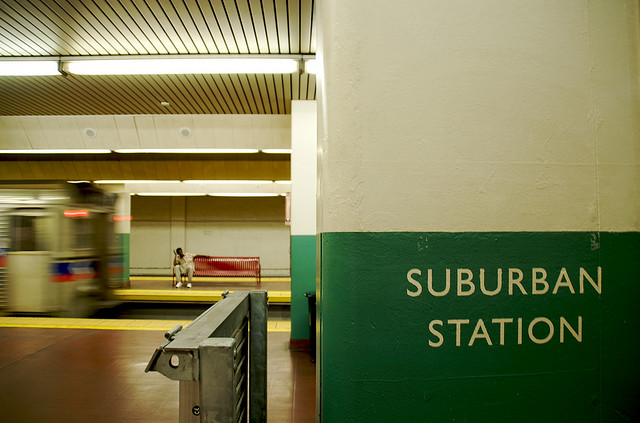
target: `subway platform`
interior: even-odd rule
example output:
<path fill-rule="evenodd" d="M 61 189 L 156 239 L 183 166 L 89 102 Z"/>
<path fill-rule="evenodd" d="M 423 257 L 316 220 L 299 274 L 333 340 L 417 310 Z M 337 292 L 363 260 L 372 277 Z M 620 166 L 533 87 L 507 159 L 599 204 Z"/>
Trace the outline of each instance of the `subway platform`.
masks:
<path fill-rule="evenodd" d="M 171 276 L 131 276 L 129 288 L 116 290 L 115 295 L 118 301 L 129 302 L 144 302 L 207 303 L 219 301 L 224 291 L 262 289 L 267 291 L 269 304 L 289 305 L 291 300 L 290 277 L 263 277 L 261 282 L 258 286 L 255 278 L 245 277 L 226 278 L 208 277 L 193 277 L 192 288 L 186 288 L 185 284 L 180 288 L 173 288 Z"/>
<path fill-rule="evenodd" d="M 154 351 L 164 340 L 164 333 L 178 324 L 188 325 L 191 320 L 108 318 L 70 319 L 38 317 L 0 316 L 0 336 L 3 346 L 0 350 L 0 422 L 178 422 L 178 398 L 179 384 L 156 372 L 144 373 L 145 368 Z M 315 422 L 315 367 L 307 352 L 291 351 L 289 347 L 290 321 L 287 314 L 270 313 L 268 318 L 267 339 L 267 365 L 268 369 L 267 414 L 269 422 Z M 132 281 L 132 289 L 153 289 L 153 283 Z M 193 292 L 206 291 L 205 287 L 194 284 Z"/>

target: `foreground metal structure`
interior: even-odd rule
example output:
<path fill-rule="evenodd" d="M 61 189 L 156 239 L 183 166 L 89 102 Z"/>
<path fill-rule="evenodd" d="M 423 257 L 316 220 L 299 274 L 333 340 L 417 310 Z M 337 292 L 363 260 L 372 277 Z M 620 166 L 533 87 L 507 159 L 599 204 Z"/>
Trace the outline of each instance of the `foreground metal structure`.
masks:
<path fill-rule="evenodd" d="M 267 316 L 267 291 L 239 291 L 229 294 L 202 314 L 187 327 L 177 326 L 165 334 L 167 341 L 155 351 L 145 371 L 158 371 L 170 379 L 180 381 L 179 423 L 194 422 L 246 422 L 248 416 L 251 423 L 266 422 L 267 362 L 266 340 Z"/>

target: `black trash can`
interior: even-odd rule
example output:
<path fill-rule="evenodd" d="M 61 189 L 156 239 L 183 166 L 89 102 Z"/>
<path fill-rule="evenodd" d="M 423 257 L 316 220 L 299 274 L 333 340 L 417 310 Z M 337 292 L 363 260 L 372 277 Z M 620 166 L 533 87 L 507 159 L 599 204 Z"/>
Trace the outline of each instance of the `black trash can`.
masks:
<path fill-rule="evenodd" d="M 316 296 L 315 292 L 309 292 L 304 295 L 308 298 L 309 325 L 309 341 L 310 349 L 311 361 L 315 363 L 316 357 Z"/>

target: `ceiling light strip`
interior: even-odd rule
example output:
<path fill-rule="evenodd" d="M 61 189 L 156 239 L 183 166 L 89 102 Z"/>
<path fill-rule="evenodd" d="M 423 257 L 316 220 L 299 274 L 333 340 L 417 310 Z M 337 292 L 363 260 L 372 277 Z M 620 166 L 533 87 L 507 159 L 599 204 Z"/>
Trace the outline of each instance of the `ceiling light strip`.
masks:
<path fill-rule="evenodd" d="M 270 184 L 274 181 L 268 180 L 184 180 L 183 182 L 187 184 Z"/>
<path fill-rule="evenodd" d="M 97 180 L 93 183 L 100 184 L 137 184 L 141 183 L 148 184 L 177 184 L 181 182 L 177 180 Z"/>
<path fill-rule="evenodd" d="M 262 152 L 268 154 L 291 154 L 293 150 L 289 149 L 263 149 Z"/>
<path fill-rule="evenodd" d="M 208 194 L 204 193 L 181 192 L 138 192 L 136 193 L 132 193 L 132 195 L 134 194 L 140 196 L 205 196 Z"/>
<path fill-rule="evenodd" d="M 12 150 L 0 150 L 0 154 L 108 154 L 112 151 L 108 149 L 14 149 Z"/>
<path fill-rule="evenodd" d="M 32 58 L 21 60 L 0 60 L 0 76 L 37 76 L 60 75 L 58 60 L 35 60 Z"/>
<path fill-rule="evenodd" d="M 117 153 L 128 154 L 134 154 L 151 153 L 166 154 L 170 153 L 177 154 L 249 154 L 258 153 L 259 149 L 242 149 L 236 148 L 232 149 L 214 148 L 199 148 L 177 149 L 123 149 L 112 150 Z"/>
<path fill-rule="evenodd" d="M 206 195 L 217 197 L 274 197 L 284 195 L 280 193 L 209 193 Z"/>
<path fill-rule="evenodd" d="M 266 54 L 264 55 L 162 55 L 97 56 L 25 57 L 10 57 L 0 58 L 0 76 L 30 76 L 74 74 L 81 75 L 139 75 L 204 74 L 286 74 L 300 72 L 315 73 L 315 55 L 274 55 Z"/>
<path fill-rule="evenodd" d="M 300 64 L 299 59 L 275 57 L 248 57 L 242 58 L 236 57 L 196 57 L 192 56 L 172 57 L 161 56 L 157 57 L 142 56 L 134 58 L 128 57 L 107 57 L 99 59 L 91 59 L 69 60 L 64 62 L 63 68 L 67 73 L 82 75 L 149 75 L 172 74 L 284 74 L 298 72 Z"/>

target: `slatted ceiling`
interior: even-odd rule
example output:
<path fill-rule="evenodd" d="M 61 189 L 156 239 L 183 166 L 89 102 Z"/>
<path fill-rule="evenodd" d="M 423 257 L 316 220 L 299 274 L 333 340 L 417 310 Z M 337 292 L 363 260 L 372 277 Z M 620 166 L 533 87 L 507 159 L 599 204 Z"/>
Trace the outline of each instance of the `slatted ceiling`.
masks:
<path fill-rule="evenodd" d="M 289 34 L 288 38 L 289 42 L 289 51 L 301 51 L 301 36 L 300 32 L 301 28 L 300 19 L 300 3 L 296 2 L 287 2 L 289 10 L 288 11 L 288 24 Z"/>
<path fill-rule="evenodd" d="M 16 36 L 12 34 L 17 34 L 19 38 L 25 37 L 25 34 L 32 34 L 35 36 L 39 36 L 40 40 L 46 39 L 46 35 L 42 36 L 42 30 L 24 18 L 13 8 L 8 8 L 0 11 L 0 38 L 0 44 L 3 50 L 7 49 L 12 50 L 12 54 L 20 54 L 19 52 L 13 51 L 4 40 L 7 38 L 14 39 Z M 31 46 L 27 44 L 24 46 L 30 50 L 34 50 L 34 54 L 46 54 L 44 51 L 36 52 L 39 46 Z"/>
<path fill-rule="evenodd" d="M 233 1 L 219 1 L 214 0 L 212 3 L 214 9 L 215 15 L 218 19 L 219 24 L 228 39 L 233 41 L 233 46 L 229 46 L 230 50 L 235 53 L 248 54 L 250 51 L 235 5 Z"/>
<path fill-rule="evenodd" d="M 245 21 L 250 21 L 252 26 L 257 45 L 258 53 L 263 54 L 268 54 L 270 51 L 263 9 L 261 0 L 250 0 L 246 2 L 239 2 L 238 4 L 239 10 Z"/>
<path fill-rule="evenodd" d="M 259 99 L 264 107 L 265 113 L 270 114 L 274 114 L 271 103 L 271 98 L 268 92 L 268 89 L 266 83 L 266 75 L 255 75 L 254 77 L 257 85 L 259 95 Z M 257 100 L 257 94 L 256 97 Z"/>
<path fill-rule="evenodd" d="M 260 53 L 266 53 L 269 51 L 261 49 L 259 42 L 259 37 L 257 31 L 260 30 L 256 28 L 255 21 L 248 1 L 241 1 L 234 4 L 239 21 L 242 27 L 241 29 L 244 33 L 244 37 L 248 47 L 248 51 Z"/>
<path fill-rule="evenodd" d="M 125 41 L 135 50 L 136 54 L 153 54 L 156 50 L 153 45 L 140 29 L 135 20 L 134 21 L 118 1 L 107 0 L 108 7 L 103 9 L 102 12 L 112 25 L 117 28 L 118 32 L 123 33 L 123 38 L 118 40 L 122 45 L 126 45 Z"/>
<path fill-rule="evenodd" d="M 313 22 L 314 0 L 52 0 L 46 1 L 0 0 L 0 56 L 61 56 L 151 54 L 306 54 L 315 52 L 315 32 Z M 294 75 L 196 75 L 127 76 L 0 77 L 0 115 L 171 114 L 209 114 L 222 113 L 273 114 L 290 113 L 290 99 L 315 99 L 315 76 Z M 169 107 L 160 106 L 161 101 L 171 102 Z"/>
<path fill-rule="evenodd" d="M 176 80 L 175 88 L 178 92 L 182 94 L 182 99 L 185 106 L 190 105 L 193 107 L 197 114 L 201 114 L 205 113 L 204 105 L 201 100 L 201 96 L 195 91 L 193 86 L 186 75 L 180 75 Z"/>
<path fill-rule="evenodd" d="M 268 103 L 268 98 L 267 94 L 263 92 L 262 88 L 260 85 L 260 80 L 264 80 L 263 75 L 248 75 L 247 78 L 251 87 L 252 92 L 258 108 L 258 113 L 263 114 L 270 114 L 271 110 Z"/>
<path fill-rule="evenodd" d="M 284 92 L 285 95 L 284 100 L 285 113 L 290 115 L 291 111 L 291 102 L 293 95 L 292 91 L 293 89 L 293 84 L 291 75 L 287 74 L 283 76 L 283 84 L 285 89 Z M 298 75 L 295 79 L 299 82 L 299 78 Z"/>
<path fill-rule="evenodd" d="M 193 53 L 205 54 L 209 52 L 190 16 L 184 5 L 180 2 L 163 2 L 162 7 L 164 13 L 170 22 L 178 36 L 180 42 L 185 46 L 187 51 Z M 177 38 L 174 42 L 178 42 Z"/>
<path fill-rule="evenodd" d="M 40 2 L 34 7 L 39 7 L 43 15 L 43 24 L 49 27 L 52 34 L 52 40 L 55 40 L 61 33 L 66 35 L 70 41 L 68 49 L 73 54 L 91 55 L 106 54 L 114 54 L 115 50 L 113 48 L 111 51 L 93 37 L 85 28 L 90 28 L 87 21 L 79 11 L 66 2 L 61 3 L 60 5 L 54 2 Z M 50 11 L 51 23 L 48 23 L 44 16 Z M 82 40 L 74 44 L 73 40 Z"/>
<path fill-rule="evenodd" d="M 234 79 L 235 75 L 220 75 L 223 81 L 231 99 L 235 107 L 236 113 L 241 114 L 250 113 L 245 100 L 244 102 L 242 96 L 243 92 L 242 87 L 238 86 L 234 83 Z"/>
<path fill-rule="evenodd" d="M 249 104 L 245 90 L 237 75 L 226 75 L 227 79 L 228 77 L 229 84 L 233 89 L 234 97 L 238 99 L 238 103 L 241 111 L 240 113 L 253 113 L 251 109 L 251 105 Z"/>
<path fill-rule="evenodd" d="M 289 35 L 289 20 L 287 6 L 287 2 L 275 2 L 276 24 L 278 37 L 279 47 L 278 53 L 291 53 L 289 48 L 290 44 L 288 39 Z"/>
<path fill-rule="evenodd" d="M 210 100 L 215 107 L 211 110 L 216 110 L 217 113 L 230 114 L 231 111 L 226 102 L 223 96 L 213 75 L 203 75 L 201 78 L 203 83 L 203 87 L 204 96 L 210 99 Z"/>
<path fill-rule="evenodd" d="M 200 113 L 206 113 L 207 110 L 220 110 L 216 108 L 211 100 L 213 96 L 209 95 L 207 91 L 206 86 L 201 83 L 201 79 L 199 79 L 197 75 L 185 75 L 185 79 L 188 83 L 194 92 L 194 96 L 199 105 L 199 108 L 203 111 Z"/>
<path fill-rule="evenodd" d="M 110 1 L 111 7 L 118 8 L 120 16 L 128 16 L 131 22 L 130 28 L 136 28 L 140 35 L 137 38 L 147 40 L 142 42 L 148 46 L 147 51 L 151 54 L 178 54 L 177 49 L 172 44 L 169 38 L 147 5 L 143 0 L 133 0 L 135 1 L 118 2 Z"/>
<path fill-rule="evenodd" d="M 252 114 L 264 114 L 264 107 L 261 100 L 259 91 L 257 90 L 257 86 L 253 75 L 236 75 L 242 87 L 244 95 L 250 105 L 250 109 Z"/>
<path fill-rule="evenodd" d="M 27 22 L 26 27 L 23 23 L 25 20 L 21 18 L 20 14 L 12 7 L 5 7 L 0 12 L 0 42 L 3 48 L 11 52 L 10 55 L 21 55 L 21 48 L 25 48 L 30 54 L 47 54 L 37 45 L 31 45 L 28 43 L 23 43 L 23 39 L 27 38 L 33 25 Z M 16 42 L 20 44 L 15 45 Z"/>
<path fill-rule="evenodd" d="M 201 13 L 209 31 L 215 41 L 215 45 L 219 53 L 228 54 L 239 53 L 233 37 L 233 33 L 224 12 L 224 8 L 220 7 L 219 2 L 211 1 L 205 4 L 199 3 Z"/>
<path fill-rule="evenodd" d="M 316 76 L 314 75 L 310 75 L 309 78 L 308 88 L 307 95 L 305 99 L 315 99 L 317 94 Z"/>
<path fill-rule="evenodd" d="M 199 52 L 204 53 L 219 53 L 217 46 L 198 3 L 196 2 L 186 2 L 185 4 L 181 3 L 175 3 L 175 7 L 177 8 L 180 15 L 189 17 L 189 19 L 183 19 L 184 22 L 190 33 L 197 34 L 198 36 L 192 38 Z"/>
<path fill-rule="evenodd" d="M 188 52 L 195 53 L 204 54 L 209 52 L 204 43 L 187 11 L 182 6 L 179 2 L 171 2 L 163 6 L 164 12 L 170 21 L 179 37 L 179 41 L 185 46 Z"/>
<path fill-rule="evenodd" d="M 27 2 L 12 0 L 0 0 L 1 43 L 4 55 L 21 56 L 32 55 L 176 54 L 229 53 L 314 53 L 313 0 L 288 1 L 284 0 L 191 0 L 184 2 L 177 1 L 141 0 L 62 0 L 42 2 Z"/>
<path fill-rule="evenodd" d="M 312 32 L 314 31 L 313 18 L 313 10 L 314 6 L 313 1 L 306 1 L 300 3 L 300 52 L 304 54 L 309 54 L 314 52 L 315 40 L 312 36 Z M 313 38 L 313 44 L 311 43 Z"/>
<path fill-rule="evenodd" d="M 272 113 L 277 114 L 281 113 L 278 107 L 279 103 L 278 92 L 278 88 L 277 86 L 278 80 L 277 76 L 273 75 L 265 75 L 266 85 L 269 93 L 269 97 L 271 102 Z"/>
<path fill-rule="evenodd" d="M 70 55 L 87 55 L 98 54 L 94 46 L 101 46 L 102 44 L 94 38 L 91 34 L 84 31 L 85 20 L 81 15 L 64 3 L 66 7 L 72 11 L 70 15 L 55 2 L 36 2 L 29 6 L 29 11 L 38 16 L 42 25 L 49 29 L 51 33 L 50 39 L 53 44 L 61 44 Z"/>

